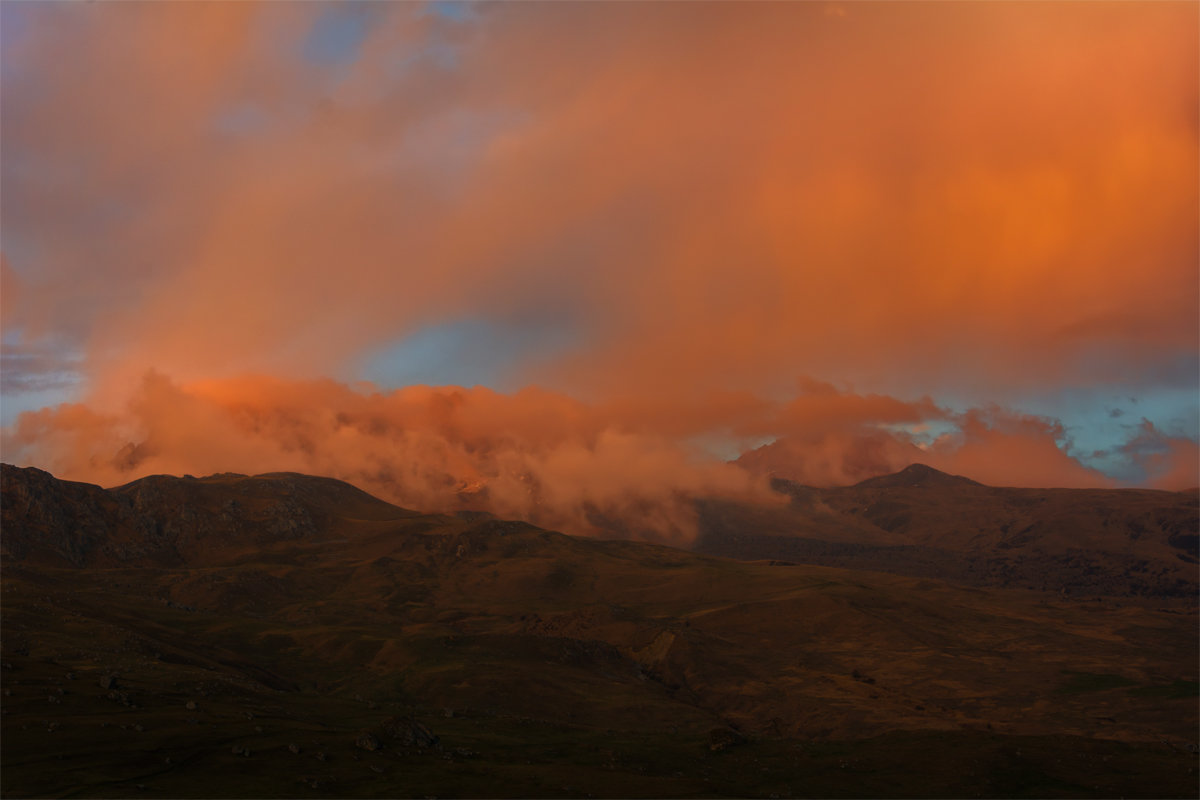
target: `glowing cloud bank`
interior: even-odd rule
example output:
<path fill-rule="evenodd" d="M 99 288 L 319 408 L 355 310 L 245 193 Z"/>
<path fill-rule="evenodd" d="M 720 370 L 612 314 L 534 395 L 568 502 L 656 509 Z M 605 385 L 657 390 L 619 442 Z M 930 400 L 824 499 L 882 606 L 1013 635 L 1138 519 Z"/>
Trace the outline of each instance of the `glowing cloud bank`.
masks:
<path fill-rule="evenodd" d="M 454 507 L 468 497 L 498 513 L 581 531 L 615 515 L 669 538 L 687 535 L 690 493 L 762 496 L 767 472 L 823 484 L 853 481 L 919 460 L 993 484 L 1195 486 L 1200 238 L 1197 6 L 1114 2 L 1082 4 L 475 4 L 446 10 L 417 4 L 9 4 L 3 7 L 3 401 L 29 414 L 5 413 L 4 457 L 106 484 L 148 473 L 294 469 L 340 476 L 410 506 Z M 428 331 L 473 331 L 447 350 L 504 391 L 389 385 L 379 352 L 409 359 L 418 339 L 432 365 L 449 337 Z M 1049 401 L 1067 394 L 1088 397 L 1098 413 Z"/>

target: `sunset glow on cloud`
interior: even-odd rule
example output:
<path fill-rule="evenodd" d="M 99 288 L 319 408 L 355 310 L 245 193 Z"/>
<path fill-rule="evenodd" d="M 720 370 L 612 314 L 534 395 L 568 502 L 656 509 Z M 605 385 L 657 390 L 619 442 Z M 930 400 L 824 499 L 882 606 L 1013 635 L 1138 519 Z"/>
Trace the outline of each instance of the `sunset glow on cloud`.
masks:
<path fill-rule="evenodd" d="M 155 472 L 299 470 L 341 477 L 408 506 L 446 509 L 466 503 L 584 533 L 597 515 L 623 516 L 657 536 L 687 536 L 689 495 L 715 493 L 768 499 L 767 472 L 822 485 L 853 482 L 919 461 L 996 485 L 1193 487 L 1197 484 L 1200 294 L 1200 9 L 1189 3 L 343 4 L 336 3 L 9 4 L 3 5 L 3 459 L 109 485 Z"/>

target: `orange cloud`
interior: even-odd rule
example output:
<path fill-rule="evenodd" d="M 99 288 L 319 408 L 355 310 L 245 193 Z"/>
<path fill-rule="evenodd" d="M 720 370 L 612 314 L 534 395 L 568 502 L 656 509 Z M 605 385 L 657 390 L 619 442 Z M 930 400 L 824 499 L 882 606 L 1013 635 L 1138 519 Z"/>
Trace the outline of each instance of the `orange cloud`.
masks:
<path fill-rule="evenodd" d="M 928 455 L 913 443 L 893 432 L 877 429 L 863 429 L 854 431 L 816 432 L 807 436 L 794 436 L 783 437 L 741 455 L 736 462 L 753 474 L 782 478 L 806 485 L 823 487 L 853 484 L 868 478 L 897 471 L 913 463 L 928 463 Z"/>
<path fill-rule="evenodd" d="M 743 466 L 787 469 L 807 482 L 844 483 L 921 460 L 991 483 L 1097 485 L 1105 480 L 1062 452 L 1053 423 L 987 410 L 956 417 L 937 404 L 943 393 L 1006 406 L 1027 390 L 1110 384 L 1195 350 L 1200 300 L 1200 204 L 1197 115 L 1200 10 L 1192 4 L 490 4 L 462 24 L 410 4 L 377 4 L 357 57 L 332 69 L 304 60 L 302 44 L 324 8 L 311 4 L 80 4 L 30 12 L 29 30 L 5 48 L 5 322 L 19 321 L 29 337 L 60 334 L 86 352 L 87 403 L 21 417 L 5 445 L 71 477 L 114 482 L 140 472 L 293 469 L 335 474 L 410 506 L 449 507 L 468 495 L 496 510 L 575 530 L 654 501 L 671 510 L 645 525 L 669 539 L 688 529 L 683 491 L 757 492 L 745 471 L 697 456 L 686 443 L 713 436 L 741 445 L 782 437 Z M 571 346 L 505 365 L 510 384 L 552 386 L 513 393 L 415 387 L 387 394 L 318 378 L 353 378 L 364 354 L 447 318 L 520 322 L 547 314 L 571 329 Z M 898 425 L 957 424 L 960 432 L 921 451 Z M 808 381 L 789 402 L 796 375 L 822 375 L 857 392 Z M 19 309 L 8 297 L 19 277 Z"/>
<path fill-rule="evenodd" d="M 895 417 L 859 417 L 855 424 L 839 426 L 815 425 L 806 431 L 793 433 L 742 455 L 736 462 L 755 474 L 767 474 L 817 486 L 845 485 L 898 470 L 917 461 L 949 473 L 963 475 L 988 485 L 1022 487 L 1111 487 L 1115 482 L 1064 452 L 1059 443 L 1065 436 L 1061 425 L 1055 421 L 992 408 L 970 410 L 960 415 L 941 411 L 905 419 L 953 420 L 956 429 L 925 445 L 901 428 L 889 427 Z M 861 398 L 842 396 L 850 410 L 861 405 Z M 887 398 L 898 406 L 905 405 Z"/>
<path fill-rule="evenodd" d="M 1043 418 L 1011 413 L 998 408 L 971 410 L 958 419 L 959 432 L 939 439 L 930 446 L 924 463 L 954 474 L 962 474 L 989 485 L 1019 487 L 1107 488 L 1115 483 L 1100 472 L 1084 466 L 1064 452 L 1059 445 L 1065 434 L 1060 423 Z"/>
<path fill-rule="evenodd" d="M 11 267 L 7 258 L 4 254 L 0 252 L 0 317 L 3 321 L 6 328 L 13 325 L 19 306 L 18 301 L 20 286 L 20 280 Z"/>
<path fill-rule="evenodd" d="M 799 392 L 795 398 L 781 408 L 778 414 L 768 423 L 770 432 L 783 435 L 799 432 L 855 430 L 865 424 L 879 425 L 884 424 L 915 423 L 948 418 L 948 413 L 936 406 L 929 397 L 915 402 L 902 401 L 890 396 L 875 394 L 861 395 L 849 390 L 841 391 L 832 385 L 809 378 L 799 380 Z"/>
<path fill-rule="evenodd" d="M 57 276 L 29 300 L 45 316 L 92 315 L 91 352 L 97 376 L 124 384 L 152 366 L 189 380 L 250 370 L 309 376 L 327 373 L 362 349 L 448 315 L 516 315 L 552 305 L 567 310 L 583 332 L 578 348 L 536 378 L 590 394 L 762 390 L 782 375 L 819 374 L 919 391 L 953 372 L 993 391 L 1069 374 L 1086 380 L 1098 346 L 1129 362 L 1169 348 L 1193 348 L 1197 300 L 1196 8 L 1183 4 L 858 6 L 844 18 L 828 18 L 822 6 L 487 8 L 475 24 L 460 27 L 405 5 L 388 10 L 336 83 L 291 52 L 317 15 L 311 9 L 264 6 L 65 9 L 11 58 L 40 77 L 39 102 L 5 121 L 8 145 L 81 164 L 73 201 L 34 197 L 32 214 L 88 219 L 85 209 L 127 204 L 133 213 L 108 215 L 98 255 L 89 236 L 62 236 L 35 268 Z M 259 109 L 262 130 L 221 135 L 214 120 L 243 105 Z M 90 314 L 85 304 L 113 294 L 114 268 L 139 290 L 120 299 L 120 313 Z M 457 66 L 440 66 L 430 48 L 454 48 Z M 386 70 L 407 53 L 406 71 Z"/>
<path fill-rule="evenodd" d="M 293 471 L 335 476 L 402 505 L 427 510 L 478 508 L 578 534 L 614 533 L 610 525 L 619 522 L 627 535 L 683 543 L 695 532 L 690 497 L 712 495 L 775 503 L 765 485 L 737 467 L 716 461 L 658 434 L 633 431 L 564 396 L 532 388 L 507 396 L 484 389 L 412 387 L 383 394 L 366 385 L 357 390 L 331 381 L 287 381 L 262 377 L 219 380 L 181 386 L 150 372 L 120 414 L 100 415 L 78 404 L 24 414 L 3 439 L 8 458 L 29 459 L 65 478 L 116 485 L 146 474 Z"/>
<path fill-rule="evenodd" d="M 1120 449 L 1148 474 L 1148 485 L 1154 488 L 1178 491 L 1200 487 L 1200 446 L 1192 439 L 1170 436 L 1157 429 L 1153 423 L 1143 418 L 1136 432 Z"/>
<path fill-rule="evenodd" d="M 531 388 L 509 395 L 481 388 L 415 386 L 383 393 L 368 384 L 353 387 L 327 380 L 295 381 L 259 376 L 181 384 L 149 372 L 118 413 L 101 414 L 79 404 L 23 414 L 3 438 L 6 458 L 37 464 L 65 478 L 114 485 L 148 474 L 295 471 L 339 477 L 398 504 L 425 510 L 481 509 L 578 534 L 632 536 L 684 544 L 695 534 L 694 497 L 725 496 L 753 503 L 782 502 L 767 488 L 767 475 L 823 486 L 853 483 L 919 461 L 988 483 L 1018 486 L 1103 486 L 1111 482 L 1061 452 L 1055 443 L 1064 432 L 1051 421 L 990 409 L 952 416 L 925 401 L 907 403 L 883 396 L 861 396 L 810 380 L 801 383 L 808 392 L 787 405 L 757 401 L 758 426 L 782 419 L 789 434 L 728 464 L 687 443 L 689 435 L 668 436 L 656 431 L 657 409 L 640 419 L 631 407 L 588 406 L 559 393 Z M 897 424 L 951 419 L 960 430 L 924 446 Z M 733 402 L 724 424 L 709 416 L 704 429 L 731 429 L 746 420 L 748 405 Z M 806 413 L 815 397 L 818 413 Z"/>

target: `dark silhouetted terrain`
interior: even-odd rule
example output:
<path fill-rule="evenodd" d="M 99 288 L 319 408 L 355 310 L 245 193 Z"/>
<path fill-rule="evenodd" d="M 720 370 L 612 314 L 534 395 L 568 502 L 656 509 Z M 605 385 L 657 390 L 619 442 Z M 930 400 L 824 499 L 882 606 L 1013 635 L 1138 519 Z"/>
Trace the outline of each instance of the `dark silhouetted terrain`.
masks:
<path fill-rule="evenodd" d="M 716 500 L 698 501 L 701 534 L 696 551 L 740 559 L 772 559 L 944 579 L 968 585 L 1049 591 L 1076 597 L 1143 597 L 1153 603 L 1171 599 L 1194 604 L 1197 597 L 1198 493 L 1145 490 L 1025 489 L 991 487 L 916 464 L 898 473 L 867 480 L 850 487 L 818 489 L 776 478 L 772 485 L 791 499 L 786 507 L 766 508 Z"/>
<path fill-rule="evenodd" d="M 843 489 L 817 490 L 781 483 L 793 500 L 784 510 L 704 502 L 705 547 L 722 540 L 730 555 L 777 561 L 738 561 L 637 542 L 582 539 L 476 515 L 428 515 L 393 507 L 339 481 L 291 474 L 148 478 L 111 490 L 58 480 L 43 471 L 3 466 L 2 788 L 4 796 L 295 797 L 415 796 L 1196 797 L 1197 663 L 1194 561 L 1195 498 L 1169 493 L 1002 490 L 913 471 Z M 1013 569 L 1012 576 L 964 566 L 947 581 L 931 579 L 954 558 L 1053 563 Z M 796 562 L 811 556 L 800 541 L 846 548 L 847 569 Z M 756 553 L 774 541 L 797 559 Z M 1079 533 L 1097 520 L 1107 520 L 1095 542 Z M 928 560 L 889 554 L 924 547 Z M 1038 579 L 1079 574 L 1069 586 Z"/>

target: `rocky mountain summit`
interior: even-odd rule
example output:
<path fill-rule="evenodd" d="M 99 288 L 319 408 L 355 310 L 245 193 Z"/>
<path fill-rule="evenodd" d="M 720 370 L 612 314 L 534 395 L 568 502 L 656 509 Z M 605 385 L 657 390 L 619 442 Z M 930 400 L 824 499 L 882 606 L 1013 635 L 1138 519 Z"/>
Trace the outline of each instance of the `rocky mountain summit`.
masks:
<path fill-rule="evenodd" d="M 926 488 L 971 486 L 980 487 L 984 485 L 962 476 L 948 474 L 923 464 L 915 463 L 896 473 L 870 478 L 855 484 L 856 488 L 888 488 L 915 487 Z"/>
<path fill-rule="evenodd" d="M 945 580 L 968 585 L 1027 589 L 1079 596 L 1166 598 L 1195 603 L 1197 596 L 1197 566 L 1200 562 L 1200 500 L 1196 493 L 1130 489 L 1025 489 L 988 486 L 916 463 L 897 473 L 873 478 L 848 487 L 817 488 L 775 478 L 773 488 L 790 499 L 785 507 L 766 508 L 713 499 L 697 500 L 700 534 L 693 548 L 700 552 L 746 560 L 765 559 L 878 571 Z"/>

